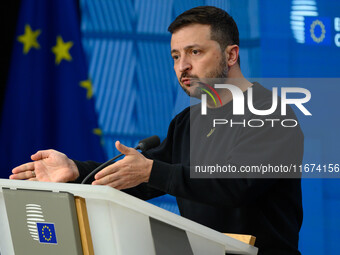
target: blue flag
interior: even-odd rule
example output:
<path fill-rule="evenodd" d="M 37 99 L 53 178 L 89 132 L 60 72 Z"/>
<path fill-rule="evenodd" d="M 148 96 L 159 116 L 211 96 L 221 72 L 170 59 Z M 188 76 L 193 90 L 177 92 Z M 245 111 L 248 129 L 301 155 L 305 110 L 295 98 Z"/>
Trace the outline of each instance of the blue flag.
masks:
<path fill-rule="evenodd" d="M 12 57 L 1 118 L 0 129 L 0 177 L 8 178 L 12 168 L 23 163 L 30 161 L 30 155 L 41 149 L 55 149 L 64 153 L 72 159 L 104 161 L 105 157 L 104 151 L 101 145 L 101 130 L 98 128 L 91 81 L 88 75 L 86 59 L 82 49 L 77 0 L 22 0 L 16 35 L 14 41 Z"/>
<path fill-rule="evenodd" d="M 57 244 L 56 234 L 55 227 L 53 223 L 46 223 L 42 222 L 44 223 L 36 223 L 39 237 L 39 241 L 42 243 L 46 243 Z"/>
<path fill-rule="evenodd" d="M 331 45 L 332 30 L 331 29 L 331 22 L 330 18 L 324 17 L 305 17 L 305 40 L 306 44 L 313 45 Z"/>

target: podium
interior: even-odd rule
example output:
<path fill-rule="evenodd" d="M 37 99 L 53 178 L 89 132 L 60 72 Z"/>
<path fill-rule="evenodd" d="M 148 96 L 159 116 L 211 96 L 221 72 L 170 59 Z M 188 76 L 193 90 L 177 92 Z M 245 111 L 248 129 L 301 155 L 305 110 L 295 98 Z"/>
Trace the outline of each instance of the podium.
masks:
<path fill-rule="evenodd" d="M 117 255 L 144 254 L 148 255 L 185 254 L 203 255 L 210 254 L 257 254 L 258 248 L 242 242 L 209 228 L 162 209 L 125 193 L 107 186 L 98 186 L 63 183 L 49 183 L 0 179 L 0 255 L 20 254 L 22 250 L 27 250 L 26 254 L 33 254 L 28 252 L 28 246 L 52 250 L 46 254 L 54 255 L 53 250 L 61 248 L 67 249 L 72 246 L 84 249 L 78 254 Z M 75 211 L 76 205 L 73 201 L 73 197 L 80 197 L 86 202 L 85 214 L 81 215 Z M 85 217 L 88 222 L 88 229 L 82 229 L 79 219 Z M 84 241 L 84 230 L 87 237 L 87 242 L 93 251 L 88 251 L 80 241 Z M 32 214 L 37 221 L 43 221 L 43 227 L 31 220 Z M 76 215 L 75 220 L 69 215 Z M 65 242 L 72 242 L 68 246 Z M 64 252 L 64 254 L 77 254 Z M 71 236 L 65 238 L 66 234 Z M 27 249 L 23 246 L 27 244 Z"/>

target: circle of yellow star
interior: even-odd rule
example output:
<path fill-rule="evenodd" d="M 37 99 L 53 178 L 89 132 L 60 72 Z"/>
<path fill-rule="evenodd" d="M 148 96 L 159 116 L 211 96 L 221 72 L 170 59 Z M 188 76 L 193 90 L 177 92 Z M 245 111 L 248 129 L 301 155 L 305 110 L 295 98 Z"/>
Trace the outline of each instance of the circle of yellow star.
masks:
<path fill-rule="evenodd" d="M 70 48 L 73 46 L 73 42 L 72 41 L 66 42 L 64 42 L 61 36 L 57 36 L 56 44 L 53 48 L 52 46 L 52 51 L 55 55 L 55 62 L 58 66 L 62 60 L 64 60 L 71 61 L 72 59 L 71 55 L 69 53 Z"/>
<path fill-rule="evenodd" d="M 50 240 L 51 242 L 52 236 L 53 236 L 51 231 L 49 227 L 45 225 L 42 229 L 42 234 L 44 239 L 49 242 Z M 47 229 L 49 233 L 48 232 L 49 237 L 47 238 L 45 235 L 45 229 Z"/>
<path fill-rule="evenodd" d="M 32 47 L 39 50 L 40 46 L 37 40 L 37 37 L 40 35 L 41 31 L 42 30 L 38 29 L 34 31 L 31 28 L 29 24 L 26 24 L 25 27 L 25 32 L 24 34 L 17 37 L 17 40 L 23 44 L 23 52 L 25 55 L 29 52 Z"/>
<path fill-rule="evenodd" d="M 320 43 L 324 40 L 326 32 L 325 27 L 325 26 L 320 20 L 316 20 L 311 24 L 310 29 L 311 36 L 314 42 L 315 41 L 316 43 Z M 321 34 L 318 38 L 315 34 L 315 30 L 316 26 L 319 26 L 321 29 Z"/>

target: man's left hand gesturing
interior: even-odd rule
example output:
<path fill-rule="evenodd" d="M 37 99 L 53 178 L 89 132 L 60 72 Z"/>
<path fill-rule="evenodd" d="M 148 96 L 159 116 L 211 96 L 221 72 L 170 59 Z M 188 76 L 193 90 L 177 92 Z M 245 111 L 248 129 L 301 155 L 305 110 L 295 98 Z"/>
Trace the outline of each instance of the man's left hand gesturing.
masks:
<path fill-rule="evenodd" d="M 123 159 L 118 161 L 102 170 L 95 175 L 95 181 L 91 183 L 94 185 L 107 185 L 120 190 L 134 187 L 144 182 L 148 182 L 153 164 L 153 160 L 148 159 L 136 150 L 132 148 L 126 146 L 117 141 L 115 144 L 118 150 L 126 156 Z"/>

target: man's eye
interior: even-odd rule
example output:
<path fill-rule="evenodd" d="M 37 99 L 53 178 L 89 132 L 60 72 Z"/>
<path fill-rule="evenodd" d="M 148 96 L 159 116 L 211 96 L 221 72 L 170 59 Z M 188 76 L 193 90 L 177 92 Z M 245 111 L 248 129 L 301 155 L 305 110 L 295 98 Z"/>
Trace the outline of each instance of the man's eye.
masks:
<path fill-rule="evenodd" d="M 198 50 L 192 50 L 192 54 L 195 55 L 199 54 L 201 52 Z"/>
<path fill-rule="evenodd" d="M 180 57 L 178 55 L 174 55 L 171 57 L 175 60 L 176 60 Z"/>

